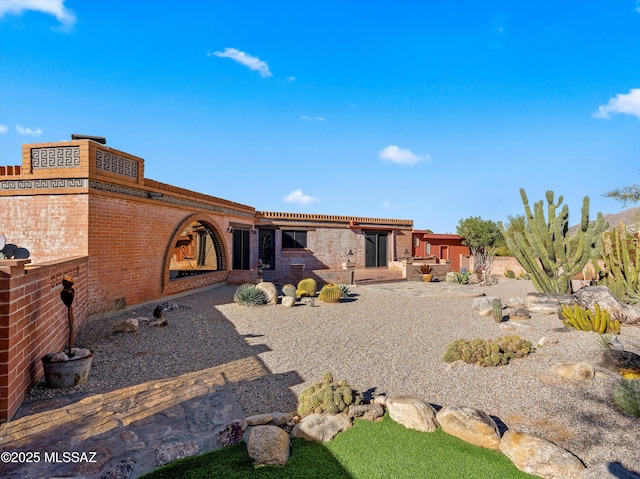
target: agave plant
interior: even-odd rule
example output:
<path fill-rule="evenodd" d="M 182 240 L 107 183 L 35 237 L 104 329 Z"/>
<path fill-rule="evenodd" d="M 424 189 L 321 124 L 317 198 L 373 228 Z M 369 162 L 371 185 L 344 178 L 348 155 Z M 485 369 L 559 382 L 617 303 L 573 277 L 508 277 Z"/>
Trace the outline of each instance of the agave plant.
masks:
<path fill-rule="evenodd" d="M 265 304 L 267 302 L 267 298 L 263 290 L 258 289 L 256 285 L 248 283 L 245 283 L 237 288 L 234 294 L 234 302 L 240 305 L 251 306 L 256 306 Z"/>

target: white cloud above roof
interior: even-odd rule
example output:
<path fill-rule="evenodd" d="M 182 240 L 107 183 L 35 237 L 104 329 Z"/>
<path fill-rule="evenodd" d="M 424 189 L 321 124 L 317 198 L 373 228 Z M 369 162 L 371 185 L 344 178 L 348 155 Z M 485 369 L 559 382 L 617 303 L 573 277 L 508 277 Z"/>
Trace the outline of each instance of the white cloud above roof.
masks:
<path fill-rule="evenodd" d="M 21 15 L 27 11 L 35 11 L 52 15 L 60 22 L 65 30 L 70 28 L 76 23 L 76 15 L 72 10 L 64 6 L 65 0 L 2 0 L 0 3 L 0 19 L 6 14 L 15 15 Z"/>
<path fill-rule="evenodd" d="M 310 196 L 303 193 L 301 189 L 298 189 L 293 191 L 283 198 L 283 201 L 290 203 L 294 203 L 306 206 L 313 204 L 319 201 L 319 199 Z"/>
<path fill-rule="evenodd" d="M 394 145 L 390 145 L 379 151 L 379 158 L 398 164 L 413 165 L 423 160 L 430 161 L 429 155 L 422 157 L 415 154 L 409 149 L 404 149 Z"/>
<path fill-rule="evenodd" d="M 24 135 L 37 136 L 41 134 L 42 134 L 42 129 L 39 128 L 37 129 L 26 128 L 19 125 L 16 125 L 16 130 L 20 135 Z"/>
<path fill-rule="evenodd" d="M 223 51 L 209 52 L 206 56 L 216 56 L 222 58 L 229 58 L 245 66 L 251 70 L 258 72 L 262 78 L 267 78 L 273 76 L 269 68 L 267 63 L 256 57 L 234 48 L 227 48 Z"/>
<path fill-rule="evenodd" d="M 610 119 L 610 113 L 619 113 L 632 115 L 638 117 L 640 120 L 640 88 L 635 89 L 631 89 L 628 94 L 619 94 L 615 97 L 610 99 L 608 103 L 599 107 L 597 112 L 593 114 L 594 118 Z"/>
<path fill-rule="evenodd" d="M 0 124 L 0 134 L 4 134 L 8 132 L 8 127 L 6 125 Z"/>

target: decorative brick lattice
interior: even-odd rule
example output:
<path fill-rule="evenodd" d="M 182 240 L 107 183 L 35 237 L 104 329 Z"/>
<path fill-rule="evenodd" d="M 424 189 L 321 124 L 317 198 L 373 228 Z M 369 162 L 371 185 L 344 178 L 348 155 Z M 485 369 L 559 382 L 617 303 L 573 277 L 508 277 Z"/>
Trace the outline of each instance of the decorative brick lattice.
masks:
<path fill-rule="evenodd" d="M 51 284 L 51 288 L 54 288 L 62 283 L 62 279 L 66 276 L 70 276 L 76 279 L 79 275 L 79 266 L 71 269 L 50 276 Z"/>
<path fill-rule="evenodd" d="M 146 191 L 126 186 L 118 185 L 91 180 L 89 183 L 90 188 L 98 190 L 103 191 L 141 198 L 147 198 L 148 196 Z"/>
<path fill-rule="evenodd" d="M 80 149 L 76 146 L 72 146 L 68 147 L 35 148 L 31 149 L 31 161 L 33 170 L 41 169 L 60 168 L 72 168 L 80 166 Z"/>
<path fill-rule="evenodd" d="M 88 179 L 77 179 L 71 178 L 69 179 L 51 179 L 29 180 L 14 180 L 0 181 L 0 190 L 34 190 L 45 189 L 68 188 L 88 188 Z"/>
<path fill-rule="evenodd" d="M 96 152 L 96 168 L 103 171 L 114 173 L 136 179 L 138 178 L 138 165 L 135 161 L 98 149 Z"/>

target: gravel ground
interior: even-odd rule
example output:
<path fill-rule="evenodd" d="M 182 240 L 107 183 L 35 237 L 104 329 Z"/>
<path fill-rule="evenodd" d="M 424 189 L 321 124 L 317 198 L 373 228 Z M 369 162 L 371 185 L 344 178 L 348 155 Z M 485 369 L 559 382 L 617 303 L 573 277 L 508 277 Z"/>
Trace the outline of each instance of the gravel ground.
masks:
<path fill-rule="evenodd" d="M 459 286 L 459 294 L 451 291 L 452 285 L 409 282 L 355 287 L 350 301 L 311 307 L 308 299 L 294 307 L 242 307 L 231 302 L 235 286 L 226 286 L 169 300 L 174 309 L 165 312 L 169 325 L 156 329 L 142 323 L 137 333 L 110 333 L 115 322 L 127 317 L 152 318 L 151 312 L 158 303 L 141 306 L 110 317 L 93 318 L 75 343 L 94 350 L 95 356 L 88 385 L 70 390 L 48 390 L 41 381 L 32 388 L 26 401 L 119 388 L 150 380 L 169 377 L 246 358 L 255 357 L 265 369 L 262 378 L 248 380 L 229 378 L 228 386 L 247 415 L 278 410 L 295 410 L 297 393 L 329 371 L 361 391 L 374 390 L 378 393 L 415 395 L 435 405 L 456 405 L 480 408 L 510 428 L 540 435 L 575 453 L 586 465 L 615 460 L 631 471 L 640 472 L 640 420 L 620 414 L 610 399 L 610 388 L 617 375 L 597 367 L 600 354 L 595 334 L 560 329 L 558 316 L 534 315 L 530 320 L 518 321 L 517 331 L 504 331 L 491 318 L 481 317 L 471 308 L 474 289 L 500 298 L 523 297 L 534 290 L 530 282 L 504 279 L 494 286 Z M 493 338 L 515 333 L 535 344 L 544 336 L 551 342 L 529 356 L 500 367 L 486 368 L 466 364 L 450 365 L 441 360 L 448 344 L 458 339 Z M 550 373 L 550 366 L 556 361 L 586 361 L 596 366 L 597 376 L 591 381 L 578 382 L 562 379 Z M 640 327 L 623 327 L 620 339 L 628 350 L 640 352 Z"/>

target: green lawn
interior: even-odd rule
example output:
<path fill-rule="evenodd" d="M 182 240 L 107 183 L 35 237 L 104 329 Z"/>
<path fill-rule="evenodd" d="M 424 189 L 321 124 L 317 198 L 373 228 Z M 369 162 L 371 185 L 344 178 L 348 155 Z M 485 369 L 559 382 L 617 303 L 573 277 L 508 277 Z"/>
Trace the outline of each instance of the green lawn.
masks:
<path fill-rule="evenodd" d="M 172 479 L 178 477 L 182 479 L 227 478 L 343 478 L 366 479 L 386 478 L 453 479 L 502 479 L 535 477 L 518 471 L 508 458 L 498 452 L 474 446 L 445 433 L 440 429 L 433 433 L 425 433 L 407 429 L 387 417 L 379 422 L 356 420 L 354 428 L 339 434 L 332 442 L 321 444 L 293 438 L 291 458 L 287 465 L 278 467 L 271 466 L 255 467 L 243 443 L 199 456 L 174 462 L 144 476 L 145 479 Z"/>

